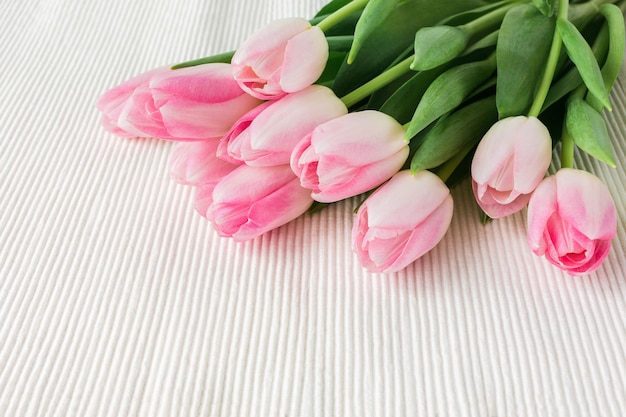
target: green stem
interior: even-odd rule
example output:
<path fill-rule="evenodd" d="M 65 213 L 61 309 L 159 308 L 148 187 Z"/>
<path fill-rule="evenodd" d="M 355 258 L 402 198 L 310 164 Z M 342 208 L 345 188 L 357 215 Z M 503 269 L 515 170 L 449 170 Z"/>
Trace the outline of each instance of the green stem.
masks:
<path fill-rule="evenodd" d="M 574 141 L 569 132 L 565 126 L 563 126 L 563 129 L 561 143 L 561 152 L 560 156 L 561 162 L 561 168 L 574 168 L 574 155 L 575 145 Z"/>
<path fill-rule="evenodd" d="M 542 79 L 529 112 L 527 116 L 534 117 L 538 117 L 541 111 L 554 77 L 558 63 L 562 44 L 562 39 L 557 29 L 555 28 L 551 47 L 548 59 Z M 558 12 L 557 19 L 568 19 L 568 14 L 569 0 L 559 0 L 558 7 Z"/>
<path fill-rule="evenodd" d="M 367 4 L 369 0 L 354 0 L 349 3 L 334 12 L 329 15 L 316 25 L 320 29 L 324 32 L 328 31 L 332 27 L 341 22 L 346 18 L 352 14 L 364 8 Z"/>
<path fill-rule="evenodd" d="M 410 65 L 414 59 L 414 55 L 412 55 L 361 86 L 345 96 L 341 98 L 342 102 L 349 108 L 359 102 L 373 93 L 406 73 L 410 70 Z"/>
<path fill-rule="evenodd" d="M 459 26 L 459 29 L 465 30 L 472 35 L 482 31 L 490 28 L 497 23 L 502 21 L 505 15 L 511 8 L 516 6 L 518 3 L 511 3 L 500 7 L 473 20 L 463 25 Z"/>
<path fill-rule="evenodd" d="M 574 159 L 575 143 L 568 130 L 564 122 L 561 139 L 561 151 L 560 155 L 561 163 L 561 168 L 573 168 L 574 164 Z M 587 89 L 585 85 L 581 84 L 578 88 L 571 93 L 570 99 L 583 99 L 586 93 Z"/>

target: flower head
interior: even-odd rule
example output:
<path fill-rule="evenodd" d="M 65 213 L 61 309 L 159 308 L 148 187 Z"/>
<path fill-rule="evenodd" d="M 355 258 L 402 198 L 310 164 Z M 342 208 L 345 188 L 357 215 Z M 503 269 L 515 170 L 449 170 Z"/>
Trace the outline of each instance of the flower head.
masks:
<path fill-rule="evenodd" d="M 275 21 L 264 27 L 249 37 L 237 50 L 232 59 L 234 77 L 245 91 L 258 98 L 265 100 L 271 100 L 279 98 L 288 93 L 293 93 L 302 90 L 316 81 L 324 70 L 328 56 L 328 45 L 324 34 L 317 26 L 312 26 L 307 20 L 299 18 L 288 18 Z"/>
<path fill-rule="evenodd" d="M 310 188 L 312 197 L 319 202 L 332 202 L 351 197 L 370 190 L 386 181 L 401 168 L 409 154 L 408 144 L 404 139 L 405 132 L 402 126 L 388 115 L 375 111 L 364 111 L 351 113 L 322 124 L 298 143 L 291 156 L 291 167 L 298 176 L 303 187 Z"/>
<path fill-rule="evenodd" d="M 108 130 L 119 135 L 133 137 L 154 137 L 173 140 L 202 140 L 223 136 L 236 120 L 261 102 L 245 93 L 232 76 L 231 65 L 215 63 L 173 70 L 166 68 L 160 68 L 138 76 L 104 93 L 98 101 L 97 106 L 103 113 L 103 124 Z"/>
<path fill-rule="evenodd" d="M 200 186 L 209 183 L 216 184 L 219 180 L 239 166 L 241 162 L 234 164 L 228 162 L 221 159 L 216 156 L 216 151 L 219 145 L 219 139 L 211 139 L 203 141 L 183 142 L 177 143 L 170 152 L 168 162 L 171 177 L 178 183 L 186 185 Z"/>
<path fill-rule="evenodd" d="M 413 176 L 407 169 L 395 175 L 368 198 L 360 207 L 352 231 L 352 241 L 353 249 L 363 266 L 372 272 L 393 272 L 404 268 L 430 250 L 442 239 L 450 224 L 453 211 L 453 202 L 448 188 L 440 178 L 428 171 L 421 171 Z"/>
<path fill-rule="evenodd" d="M 591 272 L 597 269 L 608 254 L 611 246 L 611 239 L 616 235 L 616 207 L 606 185 L 596 177 L 584 171 L 567 168 L 559 170 L 556 174 L 543 180 L 530 199 L 528 214 L 528 242 L 533 252 L 539 256 L 545 256 L 549 262 L 572 275 L 578 275 Z"/>
<path fill-rule="evenodd" d="M 297 143 L 319 125 L 347 113 L 347 108 L 334 94 L 330 89 L 322 86 L 312 85 L 294 94 L 289 94 L 278 100 L 267 102 L 249 112 L 236 122 L 222 139 L 220 144 L 219 155 L 226 160 L 243 161 L 250 166 L 265 166 L 289 164 L 291 154 Z"/>
<path fill-rule="evenodd" d="M 313 201 L 308 191 L 300 186 L 297 178 L 287 165 L 268 167 L 253 167 L 246 165 L 241 165 L 218 182 L 216 186 L 198 187 L 196 194 L 196 207 L 204 217 L 210 220 L 220 236 L 231 237 L 237 241 L 251 240 L 300 216 L 309 208 Z"/>
<path fill-rule="evenodd" d="M 535 117 L 518 116 L 503 119 L 494 124 L 480 142 L 473 159 L 471 169 L 473 190 L 476 200 L 485 213 L 493 218 L 501 218 L 519 211 L 527 204 L 531 194 L 544 177 L 551 160 L 551 139 L 547 128 Z"/>

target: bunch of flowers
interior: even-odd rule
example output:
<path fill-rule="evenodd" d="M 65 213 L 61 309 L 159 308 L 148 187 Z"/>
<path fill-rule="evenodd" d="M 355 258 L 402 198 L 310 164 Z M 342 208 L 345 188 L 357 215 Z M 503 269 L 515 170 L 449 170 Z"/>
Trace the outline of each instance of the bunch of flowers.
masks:
<path fill-rule="evenodd" d="M 364 268 L 374 272 L 398 271 L 418 259 L 441 240 L 450 225 L 454 207 L 448 185 L 469 174 L 477 203 L 487 218 L 502 218 L 528 207 L 528 242 L 532 251 L 572 275 L 595 271 L 608 254 L 616 229 L 616 208 L 606 186 L 593 174 L 574 168 L 575 147 L 608 164 L 616 165 L 602 111 L 612 108 L 608 96 L 620 69 L 624 52 L 624 0 L 558 1 L 554 0 L 332 0 L 313 19 L 291 18 L 272 22 L 249 37 L 237 50 L 144 73 L 102 94 L 98 103 L 106 130 L 125 137 L 155 137 L 176 142 L 169 159 L 171 175 L 177 182 L 195 187 L 195 210 L 211 222 L 219 235 L 242 241 L 253 239 L 323 205 L 360 195 L 352 233 L 353 249 Z M 560 169 L 548 176 L 554 150 L 560 150 Z"/>

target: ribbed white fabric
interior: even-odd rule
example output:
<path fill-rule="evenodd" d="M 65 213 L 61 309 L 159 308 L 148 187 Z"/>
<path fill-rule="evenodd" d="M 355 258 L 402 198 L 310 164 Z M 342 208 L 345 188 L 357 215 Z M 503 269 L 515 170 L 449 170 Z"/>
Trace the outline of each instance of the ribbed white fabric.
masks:
<path fill-rule="evenodd" d="M 626 172 L 623 164 L 613 170 L 581 154 L 575 164 L 600 176 L 611 188 L 619 213 L 618 235 L 609 258 L 596 274 L 572 279 L 530 253 L 525 242 L 525 212 L 482 227 L 467 181 L 454 188 L 455 216 L 449 232 L 438 247 L 401 273 L 374 276 L 363 271 L 350 249 L 353 201 L 337 204 L 320 213 L 297 220 L 254 241 L 240 244 L 219 237 L 193 209 L 191 190 L 169 180 L 166 163 L 171 144 L 155 140 L 131 140 L 114 137 L 102 129 L 94 103 L 101 92 L 135 74 L 154 67 L 233 49 L 253 30 L 277 17 L 312 16 L 324 0 L 107 1 L 35 0 L 20 2 L 0 0 L 0 264 L 0 417 L 39 416 L 626 416 Z M 607 115 L 618 161 L 626 161 L 626 81 L 623 75 L 611 96 L 616 109 Z"/>

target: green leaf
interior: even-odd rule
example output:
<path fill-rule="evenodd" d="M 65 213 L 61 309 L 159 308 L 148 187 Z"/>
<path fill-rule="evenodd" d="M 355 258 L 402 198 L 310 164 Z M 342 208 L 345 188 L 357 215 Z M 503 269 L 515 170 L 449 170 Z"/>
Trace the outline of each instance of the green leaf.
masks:
<path fill-rule="evenodd" d="M 609 49 L 607 58 L 601 70 L 606 90 L 610 92 L 615 81 L 619 75 L 624 58 L 626 38 L 626 33 L 624 17 L 620 8 L 613 4 L 606 4 L 600 7 L 600 12 L 606 17 L 609 33 Z"/>
<path fill-rule="evenodd" d="M 604 120 L 601 115 L 590 105 L 580 98 L 574 98 L 568 102 L 566 120 L 566 126 L 571 136 L 578 147 L 590 155 L 612 167 L 616 167 L 615 160 L 607 128 Z"/>
<path fill-rule="evenodd" d="M 333 0 L 327 4 L 323 7 L 318 12 L 315 16 L 315 18 L 321 18 L 334 12 L 338 10 L 352 1 L 353 0 Z"/>
<path fill-rule="evenodd" d="M 379 26 L 383 24 L 402 0 L 369 0 L 362 13 L 361 17 L 356 26 L 354 36 L 354 41 L 347 60 L 348 63 L 352 63 L 364 42 Z"/>
<path fill-rule="evenodd" d="M 548 58 L 555 26 L 555 19 L 548 18 L 543 15 L 531 3 L 512 8 L 506 15 L 502 23 L 496 48 L 497 60 L 497 78 L 496 101 L 500 118 L 526 114 L 530 108 L 534 99 L 536 89 L 543 75 L 545 64 Z"/>
<path fill-rule="evenodd" d="M 401 54 L 412 45 L 416 31 L 423 27 L 434 25 L 444 18 L 452 14 L 472 9 L 487 4 L 485 0 L 453 0 L 438 2 L 433 2 L 429 0 L 406 0 L 399 3 L 382 24 L 377 27 L 367 38 L 360 47 L 360 51 L 351 65 L 345 62 L 336 79 L 333 89 L 339 96 L 343 96 L 381 73 Z"/>
<path fill-rule="evenodd" d="M 342 36 L 330 36 L 326 38 L 327 40 L 329 51 L 334 52 L 347 52 L 350 50 L 353 40 L 353 36 L 346 35 Z"/>
<path fill-rule="evenodd" d="M 389 115 L 395 119 L 400 123 L 403 124 L 411 120 L 413 114 L 421 98 L 428 87 L 443 71 L 447 67 L 443 66 L 432 70 L 420 72 L 415 74 L 392 94 L 378 110 Z"/>
<path fill-rule="evenodd" d="M 470 10 L 460 12 L 450 16 L 438 22 L 438 25 L 458 26 L 466 24 L 482 16 L 483 15 L 509 3 L 510 2 L 507 0 L 490 3 Z"/>
<path fill-rule="evenodd" d="M 446 63 L 459 56 L 465 49 L 469 41 L 469 34 L 465 31 L 457 27 L 451 26 L 436 26 L 421 28 L 415 35 L 414 48 L 415 54 L 411 69 L 417 71 L 422 71 L 431 69 Z"/>
<path fill-rule="evenodd" d="M 561 36 L 569 57 L 576 66 L 585 84 L 589 90 L 600 102 L 606 109 L 611 109 L 610 103 L 603 79 L 602 74 L 591 48 L 575 26 L 569 21 L 562 19 L 558 19 L 557 24 L 557 28 Z"/>
<path fill-rule="evenodd" d="M 456 66 L 440 75 L 428 88 L 421 99 L 409 126 L 405 137 L 410 138 L 441 116 L 451 111 L 461 104 L 471 93 L 491 76 L 495 69 L 495 63 L 492 59 Z"/>
<path fill-rule="evenodd" d="M 533 3 L 538 10 L 545 16 L 547 17 L 551 17 L 553 15 L 554 11 L 554 1 L 552 0 L 533 0 Z"/>
<path fill-rule="evenodd" d="M 572 68 L 564 74 L 558 81 L 554 82 L 550 88 L 543 105 L 541 112 L 542 112 L 574 90 L 582 84 L 582 79 L 576 68 Z"/>
<path fill-rule="evenodd" d="M 212 63 L 230 63 L 235 52 L 234 50 L 214 55 L 180 63 L 175 65 L 171 67 L 172 70 L 201 65 Z"/>
<path fill-rule="evenodd" d="M 463 56 L 471 55 L 472 53 L 482 49 L 491 48 L 497 44 L 499 34 L 499 30 L 497 30 L 485 36 L 466 48 L 467 49 L 463 52 Z"/>
<path fill-rule="evenodd" d="M 411 162 L 411 172 L 417 172 L 426 169 L 434 168 L 444 163 L 460 151 L 478 143 L 493 123 L 497 122 L 497 114 L 493 96 L 470 104 L 439 120 L 426 136 L 424 141 L 415 154 Z"/>
<path fill-rule="evenodd" d="M 344 61 L 347 54 L 347 52 L 338 52 L 330 51 L 326 65 L 324 70 L 315 84 L 322 84 L 324 85 L 331 84 Z"/>

